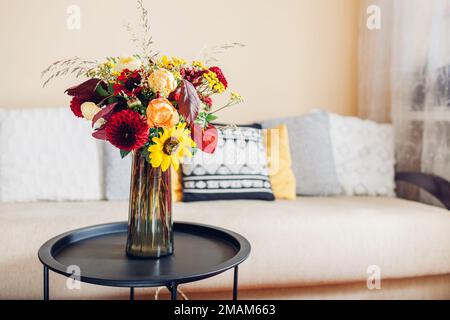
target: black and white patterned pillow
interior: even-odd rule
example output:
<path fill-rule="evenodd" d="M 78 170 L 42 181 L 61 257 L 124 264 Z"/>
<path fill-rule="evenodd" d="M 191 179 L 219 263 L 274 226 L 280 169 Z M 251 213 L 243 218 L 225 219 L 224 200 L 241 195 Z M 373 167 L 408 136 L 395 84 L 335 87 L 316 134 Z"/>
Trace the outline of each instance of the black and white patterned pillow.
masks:
<path fill-rule="evenodd" d="M 182 166 L 183 176 L 183 201 L 188 202 L 195 201 L 235 199 L 247 199 L 274 200 L 268 173 L 266 151 L 263 141 L 262 129 L 247 127 L 218 127 L 218 144 L 214 154 L 209 154 L 198 151 L 193 158 L 187 159 Z"/>

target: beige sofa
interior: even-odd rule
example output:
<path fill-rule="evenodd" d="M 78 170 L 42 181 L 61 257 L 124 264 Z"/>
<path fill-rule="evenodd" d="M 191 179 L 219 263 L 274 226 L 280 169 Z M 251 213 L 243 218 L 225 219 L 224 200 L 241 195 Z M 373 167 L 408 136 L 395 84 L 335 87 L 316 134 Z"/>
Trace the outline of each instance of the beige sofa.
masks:
<path fill-rule="evenodd" d="M 241 265 L 239 298 L 333 299 L 450 299 L 450 211 L 440 208 L 396 198 L 356 197 L 299 197 L 293 201 L 278 201 L 272 202 L 239 200 L 210 202 L 174 203 L 174 220 L 198 222 L 215 225 L 239 232 L 249 240 L 252 246 L 251 256 Z M 0 299 L 41 299 L 43 290 L 42 267 L 37 257 L 38 248 L 49 238 L 66 231 L 84 226 L 127 219 L 127 202 L 66 202 L 0 203 Z M 128 289 L 112 288 L 83 284 L 79 290 L 70 290 L 66 288 L 64 277 L 51 272 L 50 277 L 50 299 L 96 298 L 101 299 L 128 298 Z M 218 276 L 179 287 L 190 299 L 209 298 L 231 298 L 232 270 Z M 381 273 L 381 288 L 369 290 L 366 284 L 370 271 L 370 266 L 375 266 Z M 137 289 L 136 299 L 154 299 L 154 289 Z"/>

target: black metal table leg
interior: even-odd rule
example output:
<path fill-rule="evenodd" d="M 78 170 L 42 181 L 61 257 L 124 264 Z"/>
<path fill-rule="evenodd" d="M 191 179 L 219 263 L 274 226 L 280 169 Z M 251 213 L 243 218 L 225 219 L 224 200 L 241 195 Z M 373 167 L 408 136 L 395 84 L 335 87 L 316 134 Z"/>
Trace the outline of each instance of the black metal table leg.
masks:
<path fill-rule="evenodd" d="M 43 292 L 44 300 L 49 300 L 49 271 L 48 267 L 44 265 L 43 274 L 43 288 L 44 286 Z"/>
<path fill-rule="evenodd" d="M 134 300 L 134 287 L 130 287 L 130 300 Z"/>
<path fill-rule="evenodd" d="M 171 300 L 177 300 L 177 285 L 174 281 L 172 284 L 171 282 L 170 289 L 169 287 L 171 294 Z"/>
<path fill-rule="evenodd" d="M 235 266 L 234 268 L 234 272 L 233 289 L 233 300 L 237 300 L 238 294 L 238 266 Z"/>

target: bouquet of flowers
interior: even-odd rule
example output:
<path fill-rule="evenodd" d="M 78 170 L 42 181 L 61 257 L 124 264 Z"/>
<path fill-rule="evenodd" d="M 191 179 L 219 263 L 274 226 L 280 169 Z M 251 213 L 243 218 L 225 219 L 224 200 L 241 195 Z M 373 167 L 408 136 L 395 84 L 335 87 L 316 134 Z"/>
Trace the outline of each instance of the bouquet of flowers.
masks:
<path fill-rule="evenodd" d="M 138 7 L 141 11 L 141 25 L 144 35 L 138 38 L 128 25 L 127 28 L 132 34 L 132 41 L 140 44 L 141 54 L 125 57 L 109 57 L 103 62 L 84 60 L 77 57 L 53 62 L 41 75 L 46 78 L 44 86 L 53 78 L 69 74 L 88 77 L 86 81 L 65 91 L 71 98 L 70 107 L 75 116 L 90 121 L 93 129 L 93 137 L 107 141 L 119 149 L 122 158 L 132 151 L 134 155 L 131 178 L 128 237 L 126 250 L 128 255 L 143 257 L 159 257 L 173 252 L 173 233 L 171 213 L 170 166 L 177 170 L 185 158 L 191 156 L 198 149 L 208 153 L 214 153 L 218 139 L 218 131 L 211 122 L 217 119 L 216 112 L 241 102 L 243 98 L 238 94 L 231 91 L 228 103 L 218 108 L 213 108 L 213 95 L 226 93 L 228 82 L 219 66 L 207 66 L 201 60 L 190 63 L 180 58 L 154 55 L 150 49 L 153 40 L 149 34 L 148 11 L 144 8 L 142 0 L 137 0 Z M 234 43 L 218 48 L 225 49 L 243 45 Z"/>
<path fill-rule="evenodd" d="M 128 57 L 111 57 L 86 71 L 85 75 L 91 78 L 84 82 L 65 91 L 71 98 L 70 107 L 75 116 L 91 121 L 94 129 L 93 136 L 98 139 L 106 140 L 119 149 L 123 158 L 131 151 L 142 148 L 142 153 L 154 168 L 160 167 L 164 172 L 172 165 L 176 170 L 185 156 L 192 156 L 192 150 L 198 148 L 205 152 L 213 153 L 217 143 L 217 130 L 210 122 L 217 119 L 215 113 L 219 110 L 241 102 L 242 98 L 239 94 L 232 92 L 227 104 L 214 111 L 212 96 L 226 91 L 228 83 L 221 69 L 216 66 L 207 67 L 200 60 L 188 64 L 185 60 L 175 57 L 152 58 L 144 60 L 138 55 Z"/>
<path fill-rule="evenodd" d="M 189 64 L 182 58 L 164 56 L 160 58 L 151 51 L 152 39 L 150 32 L 148 12 L 144 7 L 142 0 L 137 0 L 138 8 L 141 12 L 141 26 L 143 33 L 139 38 L 129 24 L 125 27 L 132 35 L 132 40 L 141 50 L 141 54 L 125 57 L 109 57 L 103 62 L 84 60 L 77 57 L 54 62 L 42 72 L 42 76 L 47 76 L 44 86 L 53 78 L 74 73 L 77 77 L 86 76 L 88 80 L 65 91 L 71 98 L 70 107 L 75 116 L 91 121 L 94 131 L 92 135 L 98 139 L 106 140 L 119 149 L 122 157 L 135 150 L 140 150 L 154 169 L 160 167 L 165 172 L 172 164 L 177 170 L 185 155 L 190 157 L 197 148 L 208 153 L 213 153 L 217 144 L 217 129 L 210 123 L 217 119 L 216 112 L 241 102 L 243 97 L 232 91 L 228 102 L 220 108 L 213 109 L 213 95 L 226 93 L 228 82 L 219 66 L 207 66 L 199 60 Z M 218 51 L 244 45 L 238 43 L 219 47 Z"/>

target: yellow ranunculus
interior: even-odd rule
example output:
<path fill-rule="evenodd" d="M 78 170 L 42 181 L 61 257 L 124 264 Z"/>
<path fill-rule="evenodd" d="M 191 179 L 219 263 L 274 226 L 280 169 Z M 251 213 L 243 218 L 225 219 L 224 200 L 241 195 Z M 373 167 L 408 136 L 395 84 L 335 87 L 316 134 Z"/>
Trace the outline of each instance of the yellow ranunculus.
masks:
<path fill-rule="evenodd" d="M 177 88 L 177 83 L 174 76 L 170 71 L 163 68 L 159 68 L 151 73 L 148 79 L 148 84 L 151 89 L 155 92 L 159 92 L 162 96 L 166 97 Z"/>
<path fill-rule="evenodd" d="M 192 64 L 192 66 L 198 68 L 202 70 L 206 70 L 207 69 L 205 65 L 200 61 L 196 60 L 198 61 L 193 61 Z"/>

